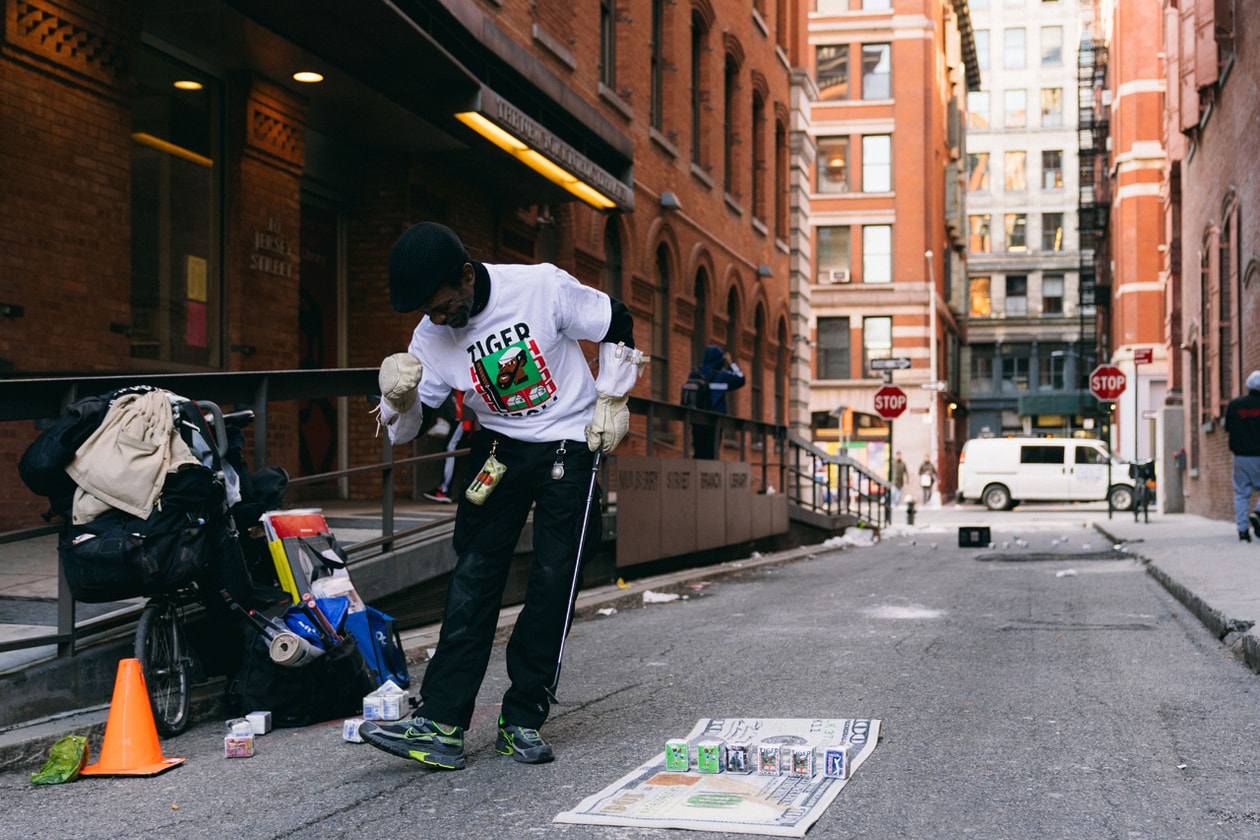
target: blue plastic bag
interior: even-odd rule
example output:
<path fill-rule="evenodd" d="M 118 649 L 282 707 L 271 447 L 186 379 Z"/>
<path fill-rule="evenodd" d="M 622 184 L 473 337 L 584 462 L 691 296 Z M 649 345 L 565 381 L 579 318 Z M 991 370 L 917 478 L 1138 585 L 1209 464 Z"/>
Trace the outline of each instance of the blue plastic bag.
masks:
<path fill-rule="evenodd" d="M 410 687 L 410 678 L 400 637 L 393 618 L 369 606 L 362 611 L 346 614 L 343 626 L 355 639 L 379 686 L 389 679 L 402 688 Z"/>

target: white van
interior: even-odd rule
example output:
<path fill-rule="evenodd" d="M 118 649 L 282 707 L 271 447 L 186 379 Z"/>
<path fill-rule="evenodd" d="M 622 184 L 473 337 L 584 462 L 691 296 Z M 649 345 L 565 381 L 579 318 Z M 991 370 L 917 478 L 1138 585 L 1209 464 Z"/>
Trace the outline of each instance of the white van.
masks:
<path fill-rule="evenodd" d="M 1110 496 L 1112 508 L 1119 510 L 1130 509 L 1134 499 L 1134 488 L 1125 462 L 1112 461 L 1109 475 L 1109 452 L 1101 442 L 1095 440 L 1062 438 L 979 438 L 967 441 L 961 453 L 958 472 L 958 500 L 984 503 L 990 510 L 1009 510 L 1020 502 L 1043 501 L 1104 501 Z"/>

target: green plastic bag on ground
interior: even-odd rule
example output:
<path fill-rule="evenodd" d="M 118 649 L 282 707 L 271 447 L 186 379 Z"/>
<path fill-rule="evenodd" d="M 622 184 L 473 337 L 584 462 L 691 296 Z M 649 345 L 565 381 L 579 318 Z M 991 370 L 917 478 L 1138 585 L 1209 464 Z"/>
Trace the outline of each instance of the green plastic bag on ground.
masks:
<path fill-rule="evenodd" d="M 56 784 L 73 781 L 77 778 L 81 769 L 87 764 L 88 758 L 87 740 L 85 736 L 75 735 L 68 735 L 59 740 L 51 747 L 49 759 L 39 771 L 30 777 L 33 784 Z"/>

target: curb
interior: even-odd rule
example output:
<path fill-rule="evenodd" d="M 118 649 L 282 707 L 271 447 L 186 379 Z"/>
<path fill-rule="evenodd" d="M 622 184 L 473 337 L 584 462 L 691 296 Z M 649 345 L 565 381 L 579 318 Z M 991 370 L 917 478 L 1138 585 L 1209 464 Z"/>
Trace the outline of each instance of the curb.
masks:
<path fill-rule="evenodd" d="M 1230 618 L 1209 604 L 1170 575 L 1153 560 L 1137 550 L 1126 550 L 1129 555 L 1142 561 L 1148 573 L 1171 595 L 1204 625 L 1214 637 L 1237 656 L 1254 672 L 1260 673 L 1260 638 L 1251 632 L 1254 625 L 1253 621 Z M 1093 528 L 1113 543 L 1126 543 L 1095 523 Z"/>

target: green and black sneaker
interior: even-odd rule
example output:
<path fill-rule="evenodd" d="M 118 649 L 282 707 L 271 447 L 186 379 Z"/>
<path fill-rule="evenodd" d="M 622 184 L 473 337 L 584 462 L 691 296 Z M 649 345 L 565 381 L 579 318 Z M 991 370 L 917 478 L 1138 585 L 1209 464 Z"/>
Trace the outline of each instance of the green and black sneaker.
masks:
<path fill-rule="evenodd" d="M 495 748 L 499 754 L 511 756 L 515 761 L 531 764 L 539 764 L 553 761 L 555 757 L 552 747 L 536 730 L 508 724 L 500 717 L 498 727 L 498 735 Z"/>
<path fill-rule="evenodd" d="M 426 766 L 448 770 L 464 769 L 465 765 L 463 746 L 463 730 L 457 726 L 443 726 L 423 717 L 389 723 L 368 720 L 361 725 L 359 732 L 364 741 L 379 749 L 400 757 L 412 759 Z"/>

